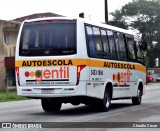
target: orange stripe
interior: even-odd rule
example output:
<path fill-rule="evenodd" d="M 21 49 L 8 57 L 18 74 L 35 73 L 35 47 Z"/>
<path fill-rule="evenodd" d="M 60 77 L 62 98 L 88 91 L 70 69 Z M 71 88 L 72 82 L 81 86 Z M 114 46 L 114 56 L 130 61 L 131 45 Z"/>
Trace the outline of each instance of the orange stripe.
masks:
<path fill-rule="evenodd" d="M 97 60 L 89 59 L 91 60 L 87 59 L 51 59 L 53 60 L 49 59 L 51 60 L 23 60 L 25 61 L 21 60 L 17 60 L 16 63 L 16 67 L 21 67 L 25 68 L 32 67 L 45 67 L 62 66 L 70 66 L 85 65 L 91 67 L 107 68 L 120 69 L 128 69 L 126 68 L 127 66 L 131 67 L 131 70 L 138 70 L 144 72 L 146 72 L 146 67 L 137 63 L 133 64 L 128 64 L 128 62 L 119 62 L 108 60 Z M 105 66 L 104 67 L 105 63 L 109 65 L 110 63 L 110 66 Z M 51 62 L 52 64 L 49 63 Z M 27 65 L 28 64 L 30 65 Z"/>

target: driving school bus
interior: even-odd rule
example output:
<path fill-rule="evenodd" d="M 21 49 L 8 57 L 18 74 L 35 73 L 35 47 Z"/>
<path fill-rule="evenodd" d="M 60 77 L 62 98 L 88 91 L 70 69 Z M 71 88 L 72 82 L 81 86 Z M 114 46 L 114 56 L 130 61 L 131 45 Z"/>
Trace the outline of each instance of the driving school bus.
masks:
<path fill-rule="evenodd" d="M 59 111 L 61 107 L 62 103 L 70 103 L 74 105 L 77 105 L 81 103 L 94 106 L 94 108 L 98 108 L 102 111 L 108 111 L 112 100 L 121 99 L 131 99 L 133 104 L 137 105 L 141 103 L 142 96 L 144 93 L 144 88 L 146 81 L 146 69 L 144 65 L 144 53 L 145 47 L 134 34 L 130 31 L 122 29 L 116 27 L 79 18 L 77 19 L 73 19 L 65 17 L 50 17 L 48 18 L 40 18 L 31 20 L 27 20 L 22 23 L 17 40 L 16 53 L 16 83 L 18 95 L 30 98 L 41 99 L 42 108 L 46 111 Z"/>

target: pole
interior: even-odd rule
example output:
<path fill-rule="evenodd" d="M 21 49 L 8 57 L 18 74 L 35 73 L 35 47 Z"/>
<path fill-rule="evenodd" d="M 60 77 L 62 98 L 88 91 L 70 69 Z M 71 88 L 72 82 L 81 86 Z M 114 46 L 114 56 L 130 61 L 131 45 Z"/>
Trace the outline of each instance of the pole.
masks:
<path fill-rule="evenodd" d="M 107 25 L 108 21 L 108 2 L 109 1 L 105 0 L 105 22 Z"/>

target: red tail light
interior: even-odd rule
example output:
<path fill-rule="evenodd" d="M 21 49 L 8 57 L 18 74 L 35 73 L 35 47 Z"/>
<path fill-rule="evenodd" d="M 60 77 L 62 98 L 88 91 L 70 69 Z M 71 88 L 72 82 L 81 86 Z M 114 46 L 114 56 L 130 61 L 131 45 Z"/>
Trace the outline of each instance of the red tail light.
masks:
<path fill-rule="evenodd" d="M 76 85 L 80 84 L 79 83 L 80 78 L 80 74 L 84 67 L 85 69 L 86 65 L 78 65 L 77 68 L 77 81 Z"/>
<path fill-rule="evenodd" d="M 20 80 L 19 71 L 19 67 L 16 67 L 16 71 L 18 82 L 19 87 L 20 85 Z"/>

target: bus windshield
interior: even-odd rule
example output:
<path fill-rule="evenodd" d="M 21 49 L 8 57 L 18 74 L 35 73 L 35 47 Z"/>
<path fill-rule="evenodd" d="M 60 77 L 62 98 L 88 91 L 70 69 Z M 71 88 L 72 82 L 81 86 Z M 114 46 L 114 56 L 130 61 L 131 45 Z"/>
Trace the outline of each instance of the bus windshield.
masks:
<path fill-rule="evenodd" d="M 43 21 L 28 23 L 24 23 L 20 40 L 20 44 L 19 55 L 22 56 L 48 56 L 63 55 L 67 55 L 76 54 L 76 22 L 74 21 L 60 21 L 56 20 L 58 21 Z"/>

